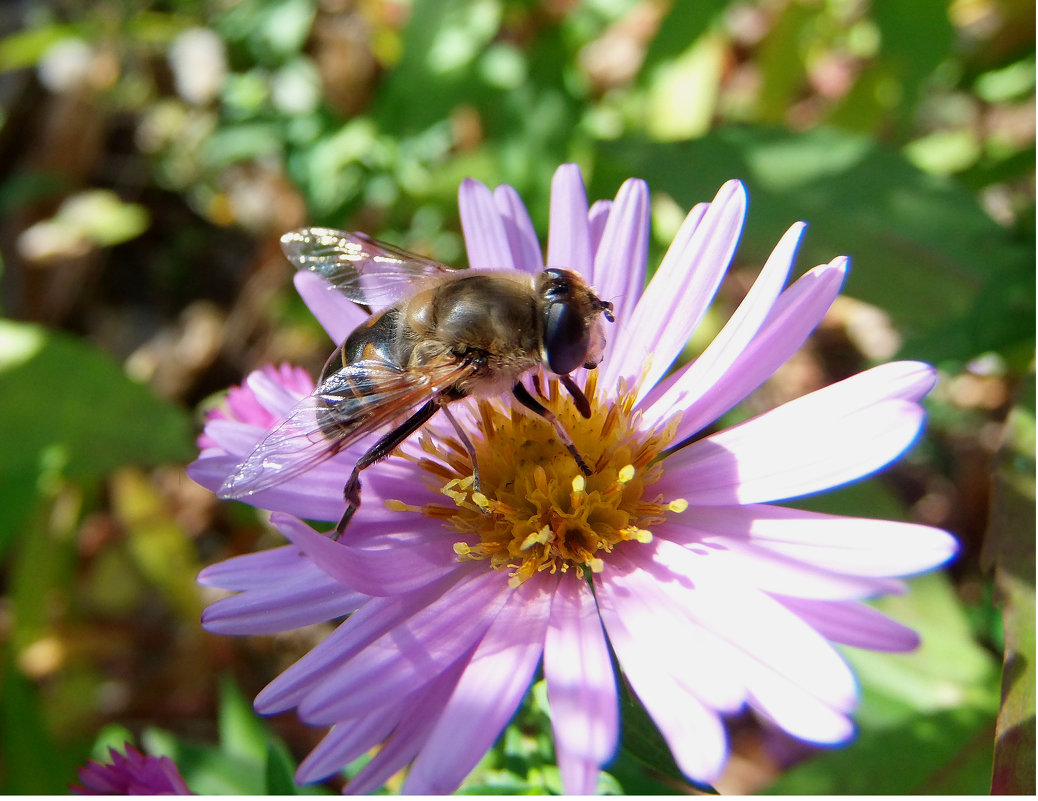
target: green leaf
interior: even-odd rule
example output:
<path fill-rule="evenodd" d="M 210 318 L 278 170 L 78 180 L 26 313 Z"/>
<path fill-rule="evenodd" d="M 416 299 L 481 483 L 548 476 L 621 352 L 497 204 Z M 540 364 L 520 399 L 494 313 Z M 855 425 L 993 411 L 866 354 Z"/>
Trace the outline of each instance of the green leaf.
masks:
<path fill-rule="evenodd" d="M 872 16 L 879 29 L 881 38 L 880 52 L 875 60 L 884 73 L 895 77 L 900 85 L 900 102 L 890 110 L 900 115 L 902 127 L 914 124 L 920 97 L 926 89 L 925 79 L 946 59 L 956 41 L 955 30 L 950 19 L 946 0 L 916 0 L 908 4 L 897 0 L 880 0 L 872 4 Z"/>
<path fill-rule="evenodd" d="M 298 795 L 298 788 L 294 781 L 295 766 L 286 748 L 282 745 L 275 743 L 268 743 L 266 757 L 266 794 L 273 796 Z"/>
<path fill-rule="evenodd" d="M 202 745 L 182 739 L 169 732 L 153 728 L 145 729 L 141 739 L 145 750 L 151 754 L 167 756 L 174 761 L 188 785 L 194 792 L 203 795 L 259 795 L 263 793 L 265 781 L 263 763 L 232 756 L 211 745 Z"/>
<path fill-rule="evenodd" d="M 68 786 L 76 781 L 76 766 L 84 763 L 88 755 L 86 748 L 61 746 L 52 738 L 44 719 L 44 715 L 36 689 L 17 667 L 9 649 L 5 647 L 0 672 L 0 740 L 3 744 L 3 768 L 0 772 L 0 792 L 6 795 L 68 794 Z"/>
<path fill-rule="evenodd" d="M 1033 373 L 1020 382 L 1021 393 L 1006 423 L 1005 437 L 995 470 L 992 508 L 983 556 L 988 564 L 993 565 L 999 603 L 1002 608 L 1005 645 L 1002 679 L 1002 702 L 996 729 L 994 773 L 990 790 L 995 794 L 1033 795 L 1035 791 L 1036 716 L 1035 555 L 1033 533 L 1035 529 L 1035 384 Z"/>
<path fill-rule="evenodd" d="M 867 138 L 824 128 L 802 133 L 747 127 L 729 127 L 695 141 L 667 144 L 630 140 L 601 143 L 590 196 L 610 196 L 624 179 L 633 175 L 647 179 L 653 191 L 667 193 L 684 208 L 711 198 L 725 179 L 741 178 L 747 186 L 751 203 L 738 257 L 739 263 L 762 264 L 787 226 L 800 219 L 811 223 L 797 262 L 805 269 L 845 253 L 853 259 L 844 292 L 890 312 L 900 329 L 932 358 L 968 359 L 983 351 L 1029 337 L 1033 343 L 1034 245 L 1018 243 L 983 212 L 972 195 L 953 181 L 922 173 L 899 154 L 883 149 Z M 1007 299 L 1013 302 L 1011 314 L 1006 312 Z"/>
<path fill-rule="evenodd" d="M 48 450 L 59 449 L 65 461 L 66 475 L 76 480 L 97 478 L 124 464 L 146 465 L 189 459 L 193 452 L 190 420 L 183 411 L 156 397 L 149 388 L 130 379 L 110 357 L 72 337 L 31 325 L 0 320 L 0 353 L 6 353 L 0 365 L 0 438 L 6 444 L 0 456 L 0 475 L 14 474 L 26 467 L 38 467 Z"/>
<path fill-rule="evenodd" d="M 28 489 L 43 476 L 64 477 L 80 483 L 96 481 L 121 464 L 148 465 L 189 459 L 193 452 L 190 420 L 183 411 L 154 396 L 150 389 L 129 379 L 111 358 L 76 339 L 32 325 L 0 319 L 0 442 L 0 485 L 17 489 L 9 508 L 0 513 L 0 551 L 10 541 L 37 501 Z"/>
<path fill-rule="evenodd" d="M 269 734 L 250 704 L 231 677 L 223 676 L 220 682 L 220 701 L 218 715 L 219 733 L 221 750 L 227 754 L 259 763 L 269 761 Z"/>

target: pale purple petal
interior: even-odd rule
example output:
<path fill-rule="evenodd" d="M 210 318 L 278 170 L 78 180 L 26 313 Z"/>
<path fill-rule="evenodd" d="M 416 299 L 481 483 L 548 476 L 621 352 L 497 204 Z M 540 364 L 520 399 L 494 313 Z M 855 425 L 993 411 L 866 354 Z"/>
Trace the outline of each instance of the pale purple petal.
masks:
<path fill-rule="evenodd" d="M 854 735 L 854 726 L 847 713 L 828 705 L 815 694 L 791 680 L 789 676 L 772 671 L 760 663 L 747 662 L 743 667 L 751 687 L 751 706 L 769 718 L 786 731 L 796 737 L 811 742 L 834 744 L 844 742 Z"/>
<path fill-rule="evenodd" d="M 344 664 L 340 665 L 298 705 L 300 717 L 313 725 L 330 725 L 341 719 L 362 713 L 374 704 L 412 690 L 439 674 L 482 636 L 509 596 L 507 577 L 501 572 L 470 571 L 461 581 L 406 620 L 368 645 Z"/>
<path fill-rule="evenodd" d="M 354 612 L 368 597 L 319 572 L 311 575 L 301 575 L 266 586 L 247 590 L 231 597 L 214 602 L 205 609 L 202 616 L 202 627 L 213 634 L 247 635 L 275 634 L 338 618 Z"/>
<path fill-rule="evenodd" d="M 512 593 L 507 603 L 485 633 L 423 749 L 413 764 L 402 787 L 402 794 L 448 794 L 456 789 L 498 736 L 517 708 L 530 683 L 543 649 L 555 577 L 541 574 L 529 579 Z"/>
<path fill-rule="evenodd" d="M 556 751 L 564 792 L 568 794 L 593 794 L 597 785 L 598 768 L 612 756 L 616 747 L 618 731 L 618 703 L 616 685 L 608 649 L 591 590 L 583 580 L 569 573 L 561 577 L 551 605 L 551 617 L 546 637 L 543 668 L 547 687 Z"/>
<path fill-rule="evenodd" d="M 737 245 L 745 216 L 746 196 L 742 183 L 731 181 L 723 186 L 701 219 L 694 213 L 690 213 L 644 293 L 628 316 L 622 330 L 623 345 L 603 367 L 605 384 L 609 386 L 620 376 L 643 380 L 645 389 L 652 386 L 667 370 L 683 349 L 708 308 L 726 272 Z"/>
<path fill-rule="evenodd" d="M 263 551 L 237 556 L 204 568 L 197 577 L 197 582 L 203 586 L 236 591 L 245 590 L 264 586 L 271 582 L 302 575 L 309 576 L 321 575 L 321 571 L 292 546 L 284 546 Z"/>
<path fill-rule="evenodd" d="M 370 317 L 369 313 L 350 300 L 323 278 L 312 272 L 301 271 L 296 273 L 293 278 L 296 289 L 313 315 L 324 328 L 335 345 L 341 344 L 349 335 L 356 328 Z"/>
<path fill-rule="evenodd" d="M 796 598 L 776 596 L 777 600 L 829 640 L 841 644 L 883 652 L 906 652 L 916 649 L 920 642 L 919 635 L 913 630 L 889 618 L 877 610 L 859 602 L 820 602 Z"/>
<path fill-rule="evenodd" d="M 885 466 L 915 442 L 925 417 L 922 408 L 912 402 L 893 400 L 843 414 L 836 410 L 823 410 L 805 404 L 789 413 L 780 408 L 683 448 L 666 460 L 667 471 L 659 485 L 664 493 L 685 498 L 693 507 L 761 503 L 797 497 L 827 489 L 861 478 Z"/>
<path fill-rule="evenodd" d="M 844 711 L 853 709 L 857 700 L 857 689 L 852 673 L 836 650 L 813 629 L 768 595 L 749 585 L 740 586 L 734 604 L 731 577 L 713 571 L 711 560 L 673 543 L 661 539 L 653 541 L 653 550 L 625 550 L 631 560 L 656 576 L 659 586 L 683 613 L 735 647 L 729 668 L 738 672 L 751 693 L 755 693 L 754 678 L 759 678 L 757 667 L 747 673 L 747 666 L 760 666 L 767 672 L 781 675 L 785 681 L 802 688 L 825 704 Z"/>
<path fill-rule="evenodd" d="M 737 658 L 730 643 L 682 613 L 659 586 L 661 580 L 674 580 L 673 574 L 658 575 L 659 571 L 643 558 L 638 564 L 621 556 L 610 560 L 596 584 L 599 599 L 607 595 L 611 598 L 616 620 L 622 624 L 625 631 L 635 633 L 644 652 L 649 655 L 661 673 L 666 673 L 682 692 L 690 693 L 711 709 L 731 713 L 739 711 L 747 696 L 747 690 L 738 673 L 730 669 L 731 660 Z M 710 654 L 710 659 L 704 659 L 703 654 Z"/>
<path fill-rule="evenodd" d="M 575 271 L 586 277 L 590 277 L 592 268 L 590 238 L 588 222 L 588 202 L 580 170 L 576 164 L 564 164 L 557 169 L 553 177 L 551 188 L 550 219 L 547 254 L 545 262 L 547 267 L 559 267 Z"/>
<path fill-rule="evenodd" d="M 459 188 L 459 211 L 470 267 L 477 269 L 514 269 L 515 265 L 505 226 L 491 192 L 485 185 L 474 179 L 466 178 Z"/>
<path fill-rule="evenodd" d="M 544 260 L 538 238 L 532 222 L 524 204 L 515 189 L 507 185 L 500 185 L 493 192 L 494 201 L 502 219 L 512 255 L 512 262 L 517 269 L 532 273 L 539 272 L 544 266 Z"/>
<path fill-rule="evenodd" d="M 273 415 L 284 415 L 294 407 L 305 395 L 298 392 L 296 388 L 283 383 L 280 375 L 273 375 L 260 369 L 247 375 L 244 385 L 245 389 L 252 394 L 256 401 Z"/>
<path fill-rule="evenodd" d="M 741 353 L 747 348 L 771 311 L 788 277 L 801 236 L 806 226 L 799 222 L 789 229 L 772 252 L 752 287 L 724 327 L 701 354 L 682 372 L 675 373 L 672 380 L 659 383 L 653 388 L 650 381 L 642 388 L 642 405 L 651 407 L 662 394 L 680 381 L 671 403 L 679 396 L 682 403 L 690 399 L 684 392 L 684 387 L 695 388 L 709 387 L 720 381 Z M 659 411 L 652 418 L 658 419 Z M 660 412 L 667 406 L 663 403 Z"/>
<path fill-rule="evenodd" d="M 597 254 L 601 242 L 605 227 L 613 205 L 612 200 L 596 200 L 591 206 L 588 215 L 589 239 L 590 249 L 591 254 Z"/>
<path fill-rule="evenodd" d="M 670 519 L 676 526 L 667 529 L 676 541 L 686 544 L 700 539 L 700 532 L 715 534 L 728 539 L 740 539 L 818 568 L 857 576 L 874 577 L 907 576 L 933 569 L 949 561 L 958 551 L 957 541 L 945 531 L 922 525 L 876 519 L 845 517 L 775 506 L 746 505 L 690 508 L 684 515 Z"/>
<path fill-rule="evenodd" d="M 620 589 L 615 590 L 608 576 L 596 581 L 598 606 L 610 641 L 626 678 L 662 733 L 679 767 L 685 775 L 697 781 L 709 783 L 716 781 L 722 771 L 727 755 L 727 735 L 719 717 L 679 685 L 655 653 L 644 649 L 641 632 L 629 631 L 618 609 L 632 599 Z"/>
<path fill-rule="evenodd" d="M 405 705 L 401 698 L 396 711 L 380 708 L 369 714 L 352 719 L 346 724 L 334 726 L 298 767 L 295 777 L 296 783 L 303 784 L 319 781 L 336 773 L 346 765 L 381 743 L 399 722 Z"/>
<path fill-rule="evenodd" d="M 378 752 L 347 786 L 345 791 L 355 794 L 369 793 L 378 789 L 394 774 L 414 759 L 427 742 L 430 732 L 437 723 L 463 672 L 469 664 L 472 654 L 467 653 L 420 691 L 407 699 L 405 720 L 380 747 Z"/>
<path fill-rule="evenodd" d="M 727 537 L 713 531 L 699 519 L 699 508 L 691 507 L 685 514 L 671 519 L 656 529 L 654 533 L 671 541 L 690 546 L 697 553 L 709 558 L 712 569 L 720 575 L 728 575 L 735 586 L 745 583 L 767 592 L 820 600 L 858 600 L 902 592 L 902 583 L 894 579 L 866 577 L 834 571 L 773 551 L 741 537 Z"/>
<path fill-rule="evenodd" d="M 339 626 L 336 630 L 264 688 L 255 700 L 255 709 L 262 714 L 273 714 L 298 706 L 309 693 L 327 684 L 334 672 L 368 645 L 392 631 L 452 589 L 466 575 L 456 571 L 435 584 L 401 596 L 371 599 Z"/>
<path fill-rule="evenodd" d="M 410 592 L 431 583 L 457 567 L 456 555 L 440 541 L 432 539 L 405 547 L 384 536 L 374 539 L 367 535 L 356 545 L 351 544 L 348 534 L 341 542 L 318 533 L 298 519 L 279 513 L 271 516 L 271 522 L 310 559 L 331 577 L 343 585 L 371 596 L 388 596 Z"/>
<path fill-rule="evenodd" d="M 679 377 L 657 402 L 644 408 L 645 424 L 651 426 L 680 412 L 682 416 L 675 437 L 678 442 L 696 433 L 736 405 L 758 387 L 800 347 L 821 321 L 838 294 L 845 275 L 846 260 L 842 258 L 809 271 L 781 294 L 760 329 L 750 342 L 735 358 L 715 383 L 705 386 L 695 385 L 686 380 L 691 367 L 684 368 Z"/>
<path fill-rule="evenodd" d="M 628 318 L 644 288 L 647 265 L 650 209 L 648 188 L 643 180 L 630 179 L 620 187 L 607 221 L 595 257 L 591 283 L 599 297 L 614 304 L 614 315 L 618 321 Z M 608 365 L 612 353 L 616 352 L 616 336 L 609 341 L 604 362 Z"/>

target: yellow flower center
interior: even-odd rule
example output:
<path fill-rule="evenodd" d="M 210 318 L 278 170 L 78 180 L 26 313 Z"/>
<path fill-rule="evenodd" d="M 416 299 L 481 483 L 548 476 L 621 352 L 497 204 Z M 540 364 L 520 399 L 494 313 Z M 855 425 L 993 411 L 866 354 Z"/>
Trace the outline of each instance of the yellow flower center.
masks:
<path fill-rule="evenodd" d="M 391 500 L 387 505 L 392 509 L 415 511 L 438 519 L 464 536 L 452 546 L 461 560 L 489 560 L 492 567 L 509 571 L 514 586 L 541 571 L 601 571 L 603 557 L 622 541 L 650 542 L 652 527 L 662 521 L 667 513 L 683 512 L 688 503 L 651 494 L 651 488 L 663 473 L 657 458 L 673 438 L 677 420 L 648 433 L 639 428 L 641 413 L 633 410 L 636 394 L 621 383 L 616 401 L 599 402 L 596 391 L 596 375 L 591 372 L 585 391 L 591 406 L 591 417 L 584 419 L 554 381 L 548 382 L 541 402 L 560 419 L 592 473 L 585 477 L 549 422 L 539 416 L 489 400 L 478 400 L 478 432 L 472 439 L 481 475 L 481 492 L 474 491 L 473 468 L 464 447 L 455 438 L 425 429 L 419 442 L 430 458 L 412 459 L 435 480 L 435 490 L 450 498 L 453 504 L 429 504 L 418 507 Z"/>

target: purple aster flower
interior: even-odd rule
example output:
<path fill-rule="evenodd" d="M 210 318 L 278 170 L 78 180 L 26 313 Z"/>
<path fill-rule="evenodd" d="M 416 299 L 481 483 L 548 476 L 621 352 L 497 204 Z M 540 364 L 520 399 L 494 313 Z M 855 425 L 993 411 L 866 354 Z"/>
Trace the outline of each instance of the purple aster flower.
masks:
<path fill-rule="evenodd" d="M 108 748 L 112 763 L 106 764 L 91 760 L 78 772 L 82 785 L 70 788 L 74 793 L 88 795 L 187 795 L 192 794 L 174 763 L 167 757 L 145 755 L 128 743 L 123 746 L 125 754 L 114 748 Z"/>
<path fill-rule="evenodd" d="M 347 790 L 368 792 L 408 765 L 404 793 L 447 793 L 457 788 L 507 724 L 541 665 L 547 688 L 558 764 L 566 793 L 591 793 L 618 739 L 618 691 L 609 649 L 689 779 L 716 781 L 728 757 L 724 718 L 748 709 L 799 739 L 837 744 L 850 738 L 858 688 L 835 644 L 895 652 L 915 648 L 918 636 L 863 602 L 905 589 L 899 578 L 934 568 L 954 555 L 957 543 L 944 531 L 913 524 L 819 514 L 772 504 L 864 477 L 899 456 L 917 437 L 925 415 L 918 401 L 934 386 L 935 370 L 918 362 L 886 363 L 707 437 L 700 432 L 762 384 L 808 337 L 838 294 L 848 262 L 841 256 L 785 286 L 804 225 L 796 223 L 780 240 L 748 294 L 721 332 L 696 360 L 668 375 L 668 370 L 703 317 L 730 263 L 743 223 L 746 199 L 741 183 L 727 182 L 712 202 L 693 208 L 646 288 L 649 194 L 644 181 L 628 180 L 613 200 L 588 204 L 578 167 L 565 164 L 554 178 L 546 261 L 524 206 L 513 189 L 465 181 L 460 189 L 460 213 L 471 267 L 531 270 L 557 265 L 580 272 L 603 300 L 613 301 L 616 319 L 601 366 L 572 374 L 591 400 L 591 417 L 584 419 L 554 382 L 542 380 L 543 401 L 562 421 L 593 472 L 585 477 L 546 421 L 500 401 L 464 400 L 451 406 L 475 445 L 483 492 L 474 492 L 471 462 L 452 429 L 434 420 L 365 477 L 364 502 L 340 542 L 316 531 L 299 519 L 337 521 L 343 512 L 342 483 L 366 445 L 352 446 L 311 470 L 249 497 L 292 544 L 223 562 L 202 572 L 201 583 L 237 592 L 207 608 L 203 625 L 212 632 L 241 635 L 268 634 L 345 617 L 333 633 L 260 692 L 255 707 L 265 715 L 295 709 L 305 722 L 332 729 L 298 769 L 299 782 L 319 780 L 380 745 Z M 254 373 L 232 394 L 227 412 L 210 416 L 191 477 L 215 491 L 268 431 L 314 385 L 298 371 L 269 368 Z M 336 343 L 366 316 L 311 273 L 299 273 L 295 285 Z"/>

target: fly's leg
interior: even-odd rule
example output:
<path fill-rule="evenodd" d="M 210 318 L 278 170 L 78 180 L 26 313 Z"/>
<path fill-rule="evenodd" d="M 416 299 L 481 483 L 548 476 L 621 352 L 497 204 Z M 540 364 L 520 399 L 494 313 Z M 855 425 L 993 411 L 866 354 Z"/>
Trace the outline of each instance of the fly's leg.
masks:
<path fill-rule="evenodd" d="M 591 408 L 588 398 L 576 383 L 572 379 L 569 375 L 560 375 L 560 381 L 570 394 L 579 413 L 586 419 L 591 418 Z"/>
<path fill-rule="evenodd" d="M 357 462 L 344 488 L 343 492 L 347 507 L 342 517 L 335 528 L 337 540 L 341 537 L 361 502 L 361 483 L 359 477 L 360 471 L 386 457 L 406 439 L 429 420 L 441 406 L 438 398 L 429 401 L 400 425 L 379 439 Z"/>
<path fill-rule="evenodd" d="M 481 480 L 475 448 L 467 434 L 463 428 L 449 410 L 445 404 L 442 408 L 443 412 L 454 428 L 458 436 L 461 443 L 469 457 L 473 468 L 473 490 L 482 494 Z"/>
<path fill-rule="evenodd" d="M 584 476 L 590 476 L 592 472 L 576 448 L 568 432 L 555 415 L 536 400 L 521 382 L 517 382 L 511 392 L 523 406 L 546 419 L 554 428 L 558 437 L 573 457 Z"/>

